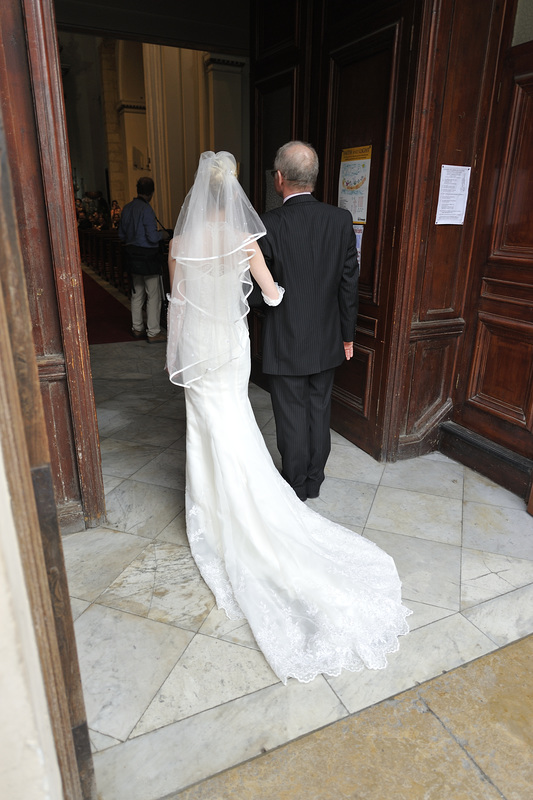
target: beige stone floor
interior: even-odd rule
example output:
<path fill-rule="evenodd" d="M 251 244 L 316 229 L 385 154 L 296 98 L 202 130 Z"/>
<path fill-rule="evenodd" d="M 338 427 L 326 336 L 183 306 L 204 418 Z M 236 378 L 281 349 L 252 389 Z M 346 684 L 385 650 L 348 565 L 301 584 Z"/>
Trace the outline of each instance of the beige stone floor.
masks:
<path fill-rule="evenodd" d="M 98 416 L 107 511 L 106 525 L 63 538 L 83 686 L 100 800 L 159 800 L 164 797 L 293 797 L 460 800 L 464 797 L 533 799 L 519 787 L 526 774 L 501 755 L 497 736 L 515 737 L 517 755 L 529 744 L 519 714 L 531 700 L 523 638 L 533 633 L 533 521 L 520 498 L 438 453 L 394 464 L 379 463 L 334 432 L 322 497 L 309 503 L 315 510 L 377 543 L 396 560 L 411 628 L 384 670 L 319 677 L 307 685 L 291 680 L 283 687 L 263 658 L 246 623 L 228 620 L 217 609 L 190 556 L 184 522 L 185 414 L 183 391 L 171 386 L 164 371 L 165 347 L 140 341 L 91 347 L 91 364 Z M 269 394 L 251 384 L 250 395 L 256 419 L 275 462 L 279 464 Z M 505 715 L 495 689 L 506 672 L 511 683 L 502 689 L 507 705 Z M 503 786 L 505 767 L 514 782 Z M 488 742 L 483 759 L 482 734 Z"/>
<path fill-rule="evenodd" d="M 343 798 L 371 800 L 529 800 L 533 797 L 533 686 L 530 678 L 533 655 L 533 640 L 531 636 L 520 641 L 341 721 L 172 796 L 173 800 L 336 800 Z"/>

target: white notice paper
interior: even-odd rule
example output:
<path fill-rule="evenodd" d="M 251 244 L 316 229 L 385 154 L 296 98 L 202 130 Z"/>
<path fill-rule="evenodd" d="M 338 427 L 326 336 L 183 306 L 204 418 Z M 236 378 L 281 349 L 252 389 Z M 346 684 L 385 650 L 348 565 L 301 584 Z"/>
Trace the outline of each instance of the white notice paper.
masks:
<path fill-rule="evenodd" d="M 471 167 L 465 167 L 449 165 L 442 165 L 439 195 L 435 224 L 454 224 L 463 225 L 467 201 Z"/>

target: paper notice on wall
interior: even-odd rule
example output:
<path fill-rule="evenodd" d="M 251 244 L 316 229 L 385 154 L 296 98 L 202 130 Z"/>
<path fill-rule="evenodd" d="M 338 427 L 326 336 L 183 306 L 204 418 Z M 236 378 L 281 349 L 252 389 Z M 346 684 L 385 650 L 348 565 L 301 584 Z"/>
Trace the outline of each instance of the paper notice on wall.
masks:
<path fill-rule="evenodd" d="M 342 151 L 339 182 L 338 205 L 350 211 L 353 223 L 366 224 L 370 167 L 372 146 L 359 147 L 346 149 Z"/>
<path fill-rule="evenodd" d="M 467 167 L 448 165 L 442 165 L 440 186 L 435 224 L 440 225 L 444 224 L 463 225 L 468 196 L 471 167 Z"/>

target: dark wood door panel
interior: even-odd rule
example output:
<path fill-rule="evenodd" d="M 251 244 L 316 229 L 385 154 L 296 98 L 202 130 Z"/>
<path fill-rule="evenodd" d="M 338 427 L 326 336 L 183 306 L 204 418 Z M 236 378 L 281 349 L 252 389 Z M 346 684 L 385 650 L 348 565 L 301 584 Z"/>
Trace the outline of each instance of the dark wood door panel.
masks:
<path fill-rule="evenodd" d="M 325 161 L 325 188 L 327 200 L 336 205 L 342 150 L 355 147 L 372 145 L 367 213 L 362 242 L 359 288 L 360 307 L 353 359 L 337 369 L 333 400 L 333 426 L 376 457 L 382 456 L 382 441 L 379 399 L 384 393 L 383 379 L 387 367 L 389 324 L 392 314 L 394 255 L 393 242 L 398 193 L 398 173 L 396 161 L 401 150 L 403 114 L 397 112 L 402 103 L 402 90 L 400 85 L 403 24 L 397 20 L 331 53 L 330 60 L 327 154 Z"/>
<path fill-rule="evenodd" d="M 532 432 L 533 408 L 533 324 L 482 312 L 479 316 L 479 323 L 468 393 L 468 404 L 477 407 L 498 417 Z"/>
<path fill-rule="evenodd" d="M 529 458 L 533 457 L 533 147 L 533 44 L 514 48 L 504 61 L 501 71 L 500 99 L 495 111 L 490 129 L 486 176 L 482 192 L 477 241 L 474 250 L 479 260 L 474 266 L 475 282 L 472 287 L 471 312 L 475 325 L 466 339 L 461 368 L 467 377 L 453 418 L 460 424 L 517 454 Z"/>
<path fill-rule="evenodd" d="M 533 72 L 515 76 L 515 80 L 507 138 L 504 146 L 503 169 L 498 188 L 492 254 L 516 263 L 524 260 L 531 265 L 533 261 L 533 174 L 532 153 L 533 131 Z"/>
<path fill-rule="evenodd" d="M 433 66 L 435 80 L 444 78 L 445 91 L 443 95 L 434 94 L 435 127 L 431 169 L 433 173 L 432 192 L 426 199 L 431 212 L 426 218 L 422 235 L 426 242 L 426 260 L 421 289 L 421 299 L 418 312 L 420 321 L 434 322 L 461 317 L 464 292 L 464 270 L 457 267 L 467 261 L 473 228 L 470 222 L 475 204 L 477 185 L 477 152 L 480 147 L 480 131 L 484 126 L 486 94 L 484 84 L 492 85 L 492 75 L 489 67 L 491 55 L 490 34 L 493 18 L 490 1 L 481 0 L 485 7 L 481 14 L 478 0 L 459 10 L 460 3 L 442 3 L 441 15 L 449 17 L 449 28 L 443 27 L 449 37 L 448 52 L 439 53 Z M 443 164 L 472 167 L 469 194 L 470 198 L 464 225 L 435 225 L 435 218 L 440 187 L 440 171 Z"/>

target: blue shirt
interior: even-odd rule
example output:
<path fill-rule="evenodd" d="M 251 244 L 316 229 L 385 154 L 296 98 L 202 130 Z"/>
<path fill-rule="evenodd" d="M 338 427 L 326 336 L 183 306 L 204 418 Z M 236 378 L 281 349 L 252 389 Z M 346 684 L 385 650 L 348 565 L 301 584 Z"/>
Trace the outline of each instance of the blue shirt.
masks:
<path fill-rule="evenodd" d="M 138 197 L 125 205 L 122 212 L 118 230 L 119 237 L 128 245 L 133 245 L 141 247 L 152 248 L 156 247 L 164 235 L 164 231 L 158 231 L 155 214 L 148 201 Z"/>

